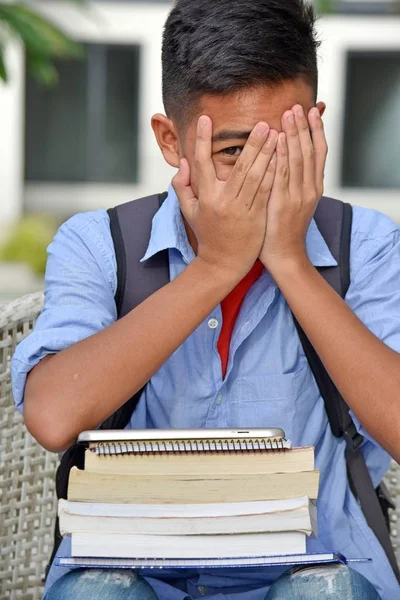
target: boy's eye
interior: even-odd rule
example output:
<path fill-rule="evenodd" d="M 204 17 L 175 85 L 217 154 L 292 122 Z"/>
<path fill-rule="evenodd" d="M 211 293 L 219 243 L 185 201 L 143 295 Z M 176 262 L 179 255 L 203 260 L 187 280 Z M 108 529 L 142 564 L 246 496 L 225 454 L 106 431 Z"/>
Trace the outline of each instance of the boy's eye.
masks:
<path fill-rule="evenodd" d="M 240 156 L 241 152 L 242 152 L 243 148 L 239 146 L 235 146 L 224 149 L 220 153 L 223 155 L 230 157 L 236 157 Z"/>

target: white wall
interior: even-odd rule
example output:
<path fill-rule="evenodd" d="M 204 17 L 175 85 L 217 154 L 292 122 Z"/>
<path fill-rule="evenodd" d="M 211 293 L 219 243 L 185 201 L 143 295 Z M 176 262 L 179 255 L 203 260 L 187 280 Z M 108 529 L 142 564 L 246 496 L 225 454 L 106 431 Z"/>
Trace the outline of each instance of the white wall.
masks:
<path fill-rule="evenodd" d="M 9 78 L 7 86 L 0 82 L 0 227 L 6 226 L 18 218 L 22 209 L 23 191 L 23 158 L 24 154 L 23 141 L 23 98 L 24 92 L 23 71 L 23 58 L 22 51 L 18 44 L 10 43 L 7 47 L 5 55 Z"/>

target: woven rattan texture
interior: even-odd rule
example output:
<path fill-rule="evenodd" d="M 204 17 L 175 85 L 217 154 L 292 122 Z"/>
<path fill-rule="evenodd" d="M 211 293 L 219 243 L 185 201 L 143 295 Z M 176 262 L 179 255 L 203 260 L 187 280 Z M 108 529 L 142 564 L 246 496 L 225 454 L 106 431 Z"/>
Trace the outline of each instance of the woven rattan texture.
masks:
<path fill-rule="evenodd" d="M 396 510 L 391 511 L 391 534 L 394 548 L 397 556 L 397 560 L 400 566 L 400 530 L 399 532 L 400 524 L 400 465 L 399 465 L 393 461 L 391 467 L 390 471 L 387 476 L 385 481 L 393 501 L 396 505 Z"/>
<path fill-rule="evenodd" d="M 43 450 L 27 432 L 19 413 L 15 410 L 11 393 L 10 374 L 10 359 L 17 343 L 30 333 L 43 302 L 43 294 L 39 293 L 27 296 L 0 308 L 0 600 L 26 599 L 39 600 L 42 594 L 44 572 L 51 552 L 56 505 L 54 480 L 58 457 Z"/>
<path fill-rule="evenodd" d="M 18 342 L 31 332 L 42 305 L 43 297 L 40 293 L 27 296 L 0 308 L 0 600 L 41 600 L 43 587 L 43 577 L 53 544 L 53 533 L 56 510 L 56 499 L 54 481 L 58 457 L 43 450 L 26 431 L 21 417 L 14 407 L 11 391 L 10 372 L 10 359 Z M 387 483 L 392 496 L 397 502 L 399 510 L 392 512 L 392 534 L 400 562 L 400 536 L 397 529 L 400 524 L 400 467 L 394 463 L 387 478 Z"/>

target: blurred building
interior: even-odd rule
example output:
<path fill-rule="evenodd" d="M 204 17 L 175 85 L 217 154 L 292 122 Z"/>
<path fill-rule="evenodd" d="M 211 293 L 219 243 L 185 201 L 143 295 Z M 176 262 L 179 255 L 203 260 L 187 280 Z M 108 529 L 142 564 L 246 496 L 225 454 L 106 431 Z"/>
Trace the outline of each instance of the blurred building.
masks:
<path fill-rule="evenodd" d="M 67 216 L 78 211 L 110 206 L 166 188 L 173 172 L 163 161 L 150 127 L 151 115 L 162 110 L 160 57 L 162 28 L 171 5 L 168 0 L 155 0 L 146 2 L 93 0 L 86 8 L 78 8 L 56 0 L 47 0 L 34 3 L 74 37 L 86 45 L 86 60 L 60 62 L 60 86 L 51 90 L 40 89 L 26 74 L 22 52 L 15 44 L 6 50 L 12 79 L 9 86 L 0 88 L 0 221 L 12 220 L 24 210 L 46 212 Z M 326 176 L 326 193 L 357 204 L 377 208 L 400 220 L 400 16 L 325 16 L 320 23 L 320 98 L 328 104 L 325 120 L 330 150 Z"/>
<path fill-rule="evenodd" d="M 35 6 L 73 37 L 86 45 L 86 59 L 82 60 L 59 61 L 60 84 L 51 90 L 41 88 L 26 74 L 22 51 L 16 44 L 8 48 L 7 59 L 10 72 L 10 84 L 0 89 L 0 222 L 13 218 L 23 210 L 46 212 L 67 216 L 78 211 L 110 206 L 137 197 L 165 189 L 173 171 L 166 165 L 154 140 L 150 125 L 151 115 L 162 110 L 160 53 L 162 31 L 171 3 L 167 0 L 140 2 L 95 0 L 82 7 L 66 2 L 51 0 L 34 2 Z"/>

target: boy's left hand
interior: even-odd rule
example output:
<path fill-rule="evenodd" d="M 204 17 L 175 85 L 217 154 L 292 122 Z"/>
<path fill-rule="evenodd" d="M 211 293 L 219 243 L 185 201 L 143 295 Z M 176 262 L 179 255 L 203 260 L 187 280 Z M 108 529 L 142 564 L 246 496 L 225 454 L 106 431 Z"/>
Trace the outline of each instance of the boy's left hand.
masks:
<path fill-rule="evenodd" d="M 267 229 L 264 245 L 260 255 L 260 260 L 273 276 L 287 263 L 301 262 L 307 259 L 306 244 L 306 234 L 324 189 L 324 171 L 328 149 L 322 120 L 318 108 L 312 108 L 307 117 L 299 104 L 282 116 L 282 132 L 279 137 L 277 149 L 277 165 L 275 179 L 268 205 Z"/>

